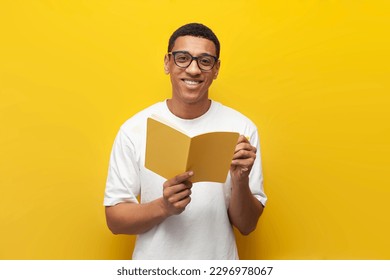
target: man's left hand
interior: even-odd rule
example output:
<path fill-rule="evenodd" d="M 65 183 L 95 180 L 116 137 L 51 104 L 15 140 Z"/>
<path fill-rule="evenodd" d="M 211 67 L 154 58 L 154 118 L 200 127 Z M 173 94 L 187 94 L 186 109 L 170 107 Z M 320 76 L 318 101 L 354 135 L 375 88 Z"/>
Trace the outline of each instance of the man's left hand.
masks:
<path fill-rule="evenodd" d="M 256 158 L 256 151 L 257 151 L 256 147 L 252 146 L 249 141 L 244 135 L 240 135 L 237 143 L 230 170 L 232 178 L 240 180 L 248 177 L 253 165 Z"/>

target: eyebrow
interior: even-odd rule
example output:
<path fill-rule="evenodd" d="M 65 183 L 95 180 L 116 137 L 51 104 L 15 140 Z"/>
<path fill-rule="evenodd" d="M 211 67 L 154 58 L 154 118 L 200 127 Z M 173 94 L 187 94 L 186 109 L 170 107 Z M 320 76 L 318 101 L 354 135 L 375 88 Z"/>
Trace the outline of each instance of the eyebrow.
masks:
<path fill-rule="evenodd" d="M 194 57 L 196 57 L 204 55 L 216 57 L 216 55 L 213 55 L 209 53 L 202 53 L 197 56 Z M 171 51 L 174 52 L 180 52 L 187 53 L 193 56 L 195 55 L 193 55 L 189 52 L 185 50 L 177 50 L 175 51 Z"/>

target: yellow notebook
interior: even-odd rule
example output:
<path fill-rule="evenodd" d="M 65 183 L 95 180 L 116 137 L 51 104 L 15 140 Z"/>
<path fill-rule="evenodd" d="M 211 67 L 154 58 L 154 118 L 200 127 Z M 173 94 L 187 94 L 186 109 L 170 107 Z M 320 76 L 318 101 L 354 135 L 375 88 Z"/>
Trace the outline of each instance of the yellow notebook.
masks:
<path fill-rule="evenodd" d="M 147 139 L 146 148 L 145 167 L 167 179 L 169 179 L 184 172 L 192 170 L 194 174 L 190 179 L 193 183 L 202 181 L 219 182 L 225 182 L 229 171 L 239 133 L 233 132 L 212 132 L 198 135 L 194 137 L 190 137 L 183 132 L 178 128 L 173 126 L 157 116 L 153 116 L 147 119 Z"/>

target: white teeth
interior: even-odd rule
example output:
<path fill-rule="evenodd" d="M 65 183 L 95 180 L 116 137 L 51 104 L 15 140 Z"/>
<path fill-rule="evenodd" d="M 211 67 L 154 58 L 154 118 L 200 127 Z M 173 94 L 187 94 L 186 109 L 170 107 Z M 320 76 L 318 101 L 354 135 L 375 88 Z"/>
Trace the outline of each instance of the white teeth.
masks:
<path fill-rule="evenodd" d="M 199 81 L 188 80 L 184 80 L 185 83 L 191 85 L 196 85 L 200 83 Z"/>

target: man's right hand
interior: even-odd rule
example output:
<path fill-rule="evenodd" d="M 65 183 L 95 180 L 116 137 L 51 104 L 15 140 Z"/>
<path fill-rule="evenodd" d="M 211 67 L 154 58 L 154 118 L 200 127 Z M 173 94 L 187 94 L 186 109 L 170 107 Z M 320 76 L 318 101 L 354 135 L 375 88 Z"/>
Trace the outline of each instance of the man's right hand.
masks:
<path fill-rule="evenodd" d="M 166 181 L 163 185 L 163 201 L 164 209 L 166 212 L 167 216 L 176 215 L 181 213 L 185 210 L 186 206 L 190 203 L 191 199 L 190 194 L 191 196 L 192 181 L 191 183 L 190 179 L 193 175 L 192 170 L 187 172 L 183 173 L 172 178 Z"/>
<path fill-rule="evenodd" d="M 158 197 L 160 198 L 144 204 L 126 202 L 106 207 L 106 213 L 107 223 L 111 231 L 115 234 L 140 234 L 145 232 L 164 221 L 164 220 L 170 216 L 179 214 L 185 210 L 186 206 L 191 202 L 191 197 L 190 199 L 192 183 L 190 179 L 194 172 L 189 171 L 176 176 L 166 181 L 163 185 L 163 197 Z"/>

